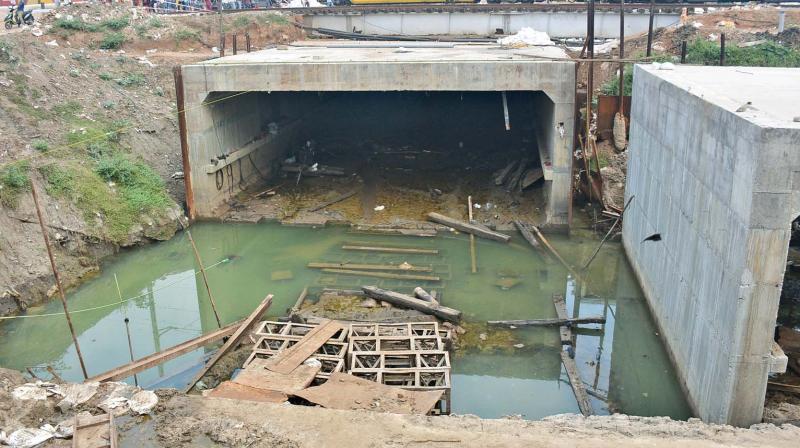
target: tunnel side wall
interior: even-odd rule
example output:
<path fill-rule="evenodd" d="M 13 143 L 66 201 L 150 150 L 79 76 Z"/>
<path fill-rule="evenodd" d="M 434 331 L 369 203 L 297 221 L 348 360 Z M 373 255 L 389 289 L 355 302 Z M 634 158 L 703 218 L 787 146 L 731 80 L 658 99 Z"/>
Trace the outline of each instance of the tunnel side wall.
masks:
<path fill-rule="evenodd" d="M 214 176 L 208 176 L 198 168 L 208 163 L 208 159 L 220 153 L 209 107 L 200 105 L 209 92 L 239 92 L 244 91 L 267 92 L 397 91 L 544 91 L 553 103 L 553 122 L 564 122 L 565 137 L 553 131 L 549 144 L 555 178 L 548 199 L 547 225 L 569 226 L 571 171 L 572 166 L 571 147 L 573 131 L 575 69 L 572 61 L 496 61 L 400 62 L 266 63 L 224 64 L 222 58 L 219 63 L 183 66 L 184 88 L 186 92 L 186 115 L 191 165 L 192 186 L 195 196 L 195 209 L 197 217 L 213 217 L 212 211 L 226 198 L 216 190 Z M 243 114 L 262 109 L 257 104 L 239 103 L 248 99 L 231 99 L 230 114 Z M 247 130 L 240 125 L 232 125 L 228 134 L 233 138 L 246 139 L 250 137 L 234 137 L 237 131 L 243 131 L 238 135 L 255 135 L 259 130 L 254 120 Z M 305 102 L 290 105 L 305 106 Z"/>
<path fill-rule="evenodd" d="M 788 246 L 793 194 L 792 175 L 798 168 L 798 156 L 790 141 L 800 137 L 796 130 L 762 128 L 637 66 L 634 78 L 626 199 L 635 196 L 624 216 L 623 239 L 626 252 L 639 279 L 694 411 L 705 421 L 747 426 L 761 421 L 770 357 L 770 350 Z M 662 241 L 644 241 L 658 232 Z"/>

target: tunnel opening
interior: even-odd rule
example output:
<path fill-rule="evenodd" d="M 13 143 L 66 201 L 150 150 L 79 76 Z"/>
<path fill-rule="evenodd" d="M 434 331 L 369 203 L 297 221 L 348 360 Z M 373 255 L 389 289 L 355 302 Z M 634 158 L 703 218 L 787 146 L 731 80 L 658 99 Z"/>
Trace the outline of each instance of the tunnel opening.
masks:
<path fill-rule="evenodd" d="M 426 213 L 434 211 L 466 217 L 466 196 L 473 196 L 482 223 L 492 225 L 510 224 L 512 214 L 544 215 L 551 136 L 560 129 L 553 116 L 554 103 L 541 91 L 487 92 L 355 92 L 263 92 L 242 94 L 236 102 L 222 101 L 209 105 L 215 130 L 211 145 L 217 144 L 219 155 L 212 157 L 206 171 L 225 203 L 215 214 L 247 220 L 262 218 L 304 222 L 333 221 L 404 224 L 423 220 Z M 354 191 L 353 195 L 319 209 L 314 208 Z M 232 95 L 226 92 L 212 94 L 207 101 Z M 260 196 L 252 196 L 279 184 L 279 189 Z M 250 150 L 246 157 L 238 155 L 245 150 Z"/>

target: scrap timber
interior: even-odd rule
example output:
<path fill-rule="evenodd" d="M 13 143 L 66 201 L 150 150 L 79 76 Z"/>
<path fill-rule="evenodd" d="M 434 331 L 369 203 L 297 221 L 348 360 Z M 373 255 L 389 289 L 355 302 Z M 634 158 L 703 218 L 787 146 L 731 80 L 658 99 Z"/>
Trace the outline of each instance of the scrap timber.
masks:
<path fill-rule="evenodd" d="M 510 241 L 511 237 L 508 235 L 493 231 L 483 226 L 475 224 L 471 224 L 448 217 L 431 211 L 427 216 L 429 220 L 455 229 L 460 231 L 480 237 L 506 243 Z"/>
<path fill-rule="evenodd" d="M 604 324 L 607 320 L 601 316 L 595 317 L 573 318 L 542 319 L 522 320 L 511 320 L 489 321 L 487 323 L 488 325 L 501 326 L 512 326 L 516 327 L 531 326 L 550 326 L 569 327 L 573 325 L 584 324 Z"/>
<path fill-rule="evenodd" d="M 576 397 L 580 411 L 585 416 L 589 416 L 594 414 L 593 408 L 586 392 L 584 384 L 580 377 L 576 363 L 571 354 L 575 350 L 570 348 L 574 343 L 572 336 L 572 332 L 569 326 L 560 326 L 560 332 L 562 345 L 562 349 L 560 353 L 562 362 L 569 378 L 570 384 Z M 553 297 L 554 305 L 559 319 L 564 320 L 568 319 L 564 297 L 556 293 Z"/>
<path fill-rule="evenodd" d="M 270 371 L 286 374 L 290 373 L 312 355 L 333 336 L 344 328 L 339 322 L 329 320 L 324 322 L 310 330 L 301 340 L 286 349 L 281 351 L 271 359 L 271 363 L 267 367 Z"/>
<path fill-rule="evenodd" d="M 390 303 L 397 306 L 413 309 L 454 323 L 460 322 L 461 316 L 461 311 L 451 308 L 423 300 L 404 294 L 379 288 L 375 286 L 363 286 L 362 289 L 368 297 Z"/>
<path fill-rule="evenodd" d="M 114 420 L 113 413 L 90 416 L 75 415 L 74 422 L 72 440 L 72 448 L 116 448 L 118 445 L 118 437 L 116 427 Z"/>
<path fill-rule="evenodd" d="M 237 329 L 231 337 L 227 341 L 193 378 L 185 388 L 183 393 L 188 393 L 201 378 L 232 348 L 236 347 L 241 339 L 246 335 L 249 330 L 253 325 L 271 305 L 273 296 L 270 294 L 265 298 Z"/>

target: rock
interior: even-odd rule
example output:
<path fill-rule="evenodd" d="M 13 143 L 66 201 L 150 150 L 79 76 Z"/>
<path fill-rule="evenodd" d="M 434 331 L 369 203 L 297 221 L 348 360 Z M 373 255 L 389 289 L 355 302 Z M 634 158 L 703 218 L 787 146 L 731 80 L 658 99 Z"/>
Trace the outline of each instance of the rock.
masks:
<path fill-rule="evenodd" d="M 133 395 L 128 401 L 128 405 L 131 411 L 139 415 L 148 414 L 158 403 L 158 398 L 154 392 L 149 390 L 141 390 Z"/>
<path fill-rule="evenodd" d="M 367 298 L 360 303 L 360 306 L 366 308 L 374 308 L 379 306 L 376 300 L 371 298 Z"/>
<path fill-rule="evenodd" d="M 481 333 L 479 334 L 479 338 L 482 342 L 483 341 L 487 340 L 488 337 L 487 334 L 483 333 Z"/>
<path fill-rule="evenodd" d="M 42 30 L 40 28 L 36 27 L 35 27 L 31 29 L 31 34 L 36 37 L 39 37 L 43 35 L 44 34 Z"/>
<path fill-rule="evenodd" d="M 13 432 L 2 442 L 13 447 L 26 448 L 36 446 L 54 437 L 53 433 L 42 429 L 34 428 L 23 428 Z"/>
<path fill-rule="evenodd" d="M 36 382 L 38 383 L 27 383 L 13 389 L 12 394 L 12 398 L 19 400 L 46 400 L 50 394 L 45 386 L 42 386 L 47 383 Z"/>
<path fill-rule="evenodd" d="M 53 47 L 58 47 L 59 45 L 57 41 L 56 40 L 52 40 L 45 43 L 45 45 Z M 64 57 L 63 55 L 60 56 Z"/>
<path fill-rule="evenodd" d="M 64 412 L 78 405 L 84 403 L 93 397 L 96 393 L 99 386 L 99 382 L 91 382 L 89 383 L 72 383 L 60 384 L 53 387 L 51 391 L 64 398 L 56 405 Z"/>
<path fill-rule="evenodd" d="M 382 307 L 387 308 L 393 308 L 393 306 L 392 304 L 388 302 L 382 301 L 381 304 Z"/>

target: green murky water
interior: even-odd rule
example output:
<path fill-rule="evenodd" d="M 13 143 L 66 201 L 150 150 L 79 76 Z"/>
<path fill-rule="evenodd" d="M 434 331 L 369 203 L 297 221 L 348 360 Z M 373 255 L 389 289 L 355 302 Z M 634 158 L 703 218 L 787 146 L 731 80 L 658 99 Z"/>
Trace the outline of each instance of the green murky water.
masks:
<path fill-rule="evenodd" d="M 577 335 L 576 361 L 584 381 L 592 389 L 608 397 L 611 410 L 640 415 L 664 415 L 683 419 L 690 414 L 641 292 L 618 244 L 607 244 L 594 261 L 584 284 L 574 284 L 560 265 L 542 258 L 516 234 L 509 245 L 477 239 L 478 274 L 471 274 L 468 237 L 449 233 L 432 239 L 356 234 L 343 227 L 318 229 L 285 227 L 275 224 L 231 224 L 199 223 L 191 229 L 207 268 L 211 286 L 224 324 L 245 317 L 268 292 L 275 296 L 269 315 L 278 316 L 291 306 L 304 286 L 354 288 L 366 283 L 402 290 L 415 286 L 402 281 L 332 275 L 304 267 L 309 261 L 343 261 L 380 264 L 392 262 L 433 265 L 442 282 L 424 285 L 440 292 L 443 304 L 462 310 L 467 322 L 555 317 L 552 294 L 565 294 L 569 311 L 578 316 L 607 315 L 605 328 L 588 326 Z M 216 329 L 215 320 L 185 234 L 173 240 L 126 252 L 105 263 L 102 274 L 70 294 L 69 305 L 90 376 L 130 361 L 123 318 L 129 318 L 136 359 Z M 557 329 L 513 329 L 512 340 L 485 350 L 474 348 L 457 352 L 452 358 L 452 411 L 490 417 L 517 414 L 530 419 L 579 410 L 561 365 Z M 65 379 L 82 380 L 79 363 L 57 300 L 28 312 L 28 316 L 0 324 L 0 365 L 18 369 L 51 364 Z M 209 348 L 190 353 L 137 375 L 141 386 L 180 386 L 192 375 Z M 340 249 L 344 242 L 377 245 L 400 245 L 440 249 L 439 255 L 403 255 L 347 252 Z M 591 255 L 598 242 L 593 238 L 551 238 L 564 257 L 578 266 Z M 591 398 L 598 414 L 610 412 L 607 403 Z M 290 271 L 292 279 L 272 280 L 275 271 Z M 506 290 L 495 285 L 502 278 L 518 284 Z M 121 304 L 114 280 L 116 274 L 123 298 L 136 297 Z M 494 333 L 488 332 L 487 341 L 494 341 Z"/>

